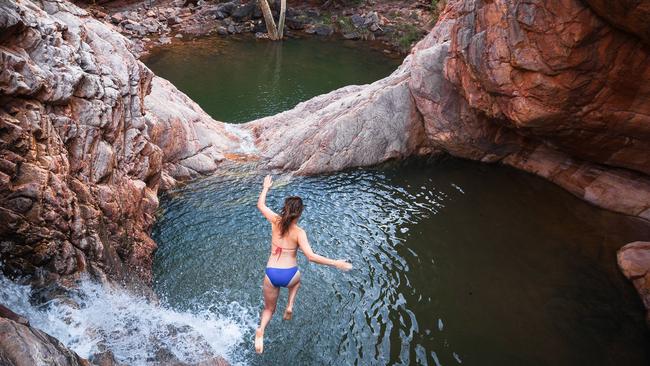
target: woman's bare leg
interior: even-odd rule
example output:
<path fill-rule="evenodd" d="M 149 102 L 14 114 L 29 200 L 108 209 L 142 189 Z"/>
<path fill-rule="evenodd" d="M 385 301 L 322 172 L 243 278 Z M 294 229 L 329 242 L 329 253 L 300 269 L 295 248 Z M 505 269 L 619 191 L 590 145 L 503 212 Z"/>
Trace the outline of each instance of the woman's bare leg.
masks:
<path fill-rule="evenodd" d="M 283 320 L 291 320 L 292 318 L 293 307 L 296 295 L 300 286 L 300 272 L 298 271 L 291 281 L 288 286 L 288 301 L 287 306 L 284 313 Z"/>
<path fill-rule="evenodd" d="M 267 276 L 265 276 L 263 284 L 264 310 L 262 311 L 260 325 L 256 331 L 255 342 L 255 349 L 257 353 L 263 353 L 263 338 L 265 329 L 271 319 L 272 316 L 276 309 L 278 297 L 280 289 L 272 285 Z"/>

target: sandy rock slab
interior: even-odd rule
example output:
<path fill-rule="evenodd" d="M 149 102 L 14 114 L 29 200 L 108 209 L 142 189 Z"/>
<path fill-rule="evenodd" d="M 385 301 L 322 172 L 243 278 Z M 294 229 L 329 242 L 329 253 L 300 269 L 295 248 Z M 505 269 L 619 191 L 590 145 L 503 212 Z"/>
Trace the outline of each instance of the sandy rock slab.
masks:
<path fill-rule="evenodd" d="M 621 248 L 618 252 L 617 258 L 619 267 L 625 276 L 632 281 L 640 296 L 645 307 L 648 311 L 646 318 L 647 323 L 650 327 L 650 242 L 637 241 L 628 244 Z"/>

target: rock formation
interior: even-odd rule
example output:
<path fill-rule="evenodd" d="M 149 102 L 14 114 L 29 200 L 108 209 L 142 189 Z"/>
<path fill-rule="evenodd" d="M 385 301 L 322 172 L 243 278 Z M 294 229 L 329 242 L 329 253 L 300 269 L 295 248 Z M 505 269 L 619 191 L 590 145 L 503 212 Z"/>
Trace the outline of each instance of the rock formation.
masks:
<path fill-rule="evenodd" d="M 44 365 L 44 364 L 56 366 L 80 366 L 91 365 L 88 361 L 78 356 L 77 354 L 66 347 L 53 337 L 39 330 L 0 314 L 0 364 L 5 365 L 23 366 Z"/>
<path fill-rule="evenodd" d="M 150 283 L 152 254 L 156 246 L 148 235 L 158 206 L 157 194 L 161 181 L 168 186 L 175 182 L 174 178 L 187 178 L 214 170 L 222 156 L 216 147 L 220 142 L 228 146 L 237 133 L 229 134 L 226 127 L 212 120 L 197 106 L 165 81 L 156 78 L 130 51 L 131 43 L 108 25 L 94 19 L 84 11 L 65 1 L 5 1 L 0 3 L 0 101 L 0 243 L 0 259 L 4 264 L 3 270 L 10 275 L 31 275 L 35 284 L 48 282 L 87 271 L 97 276 L 132 283 Z M 145 103 L 153 83 L 156 88 Z"/>
<path fill-rule="evenodd" d="M 349 167 L 371 165 L 393 158 L 401 158 L 414 154 L 426 152 L 424 131 L 421 117 L 410 94 L 408 85 L 409 75 L 408 68 L 402 67 L 389 77 L 367 86 L 348 86 L 299 104 L 291 110 L 269 117 L 260 119 L 243 125 L 252 131 L 257 149 L 270 168 L 293 171 L 299 174 L 312 174 L 336 171 Z"/>
<path fill-rule="evenodd" d="M 644 305 L 648 311 L 646 317 L 646 322 L 650 327 L 650 242 L 645 242 L 637 241 L 626 245 L 619 250 L 617 256 L 618 264 L 624 274 L 634 285 L 640 295 Z"/>

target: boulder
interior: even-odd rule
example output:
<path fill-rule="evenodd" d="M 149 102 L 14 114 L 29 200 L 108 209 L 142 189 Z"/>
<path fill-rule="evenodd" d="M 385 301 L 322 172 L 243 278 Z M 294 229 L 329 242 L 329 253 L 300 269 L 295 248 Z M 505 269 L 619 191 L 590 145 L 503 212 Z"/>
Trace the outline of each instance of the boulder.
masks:
<path fill-rule="evenodd" d="M 178 16 L 171 16 L 166 19 L 167 25 L 171 26 L 179 24 L 181 21 L 180 17 Z"/>
<path fill-rule="evenodd" d="M 118 24 L 126 20 L 126 18 L 122 13 L 118 12 L 110 16 L 111 23 Z"/>
<path fill-rule="evenodd" d="M 9 319 L 0 317 L 0 363 L 4 365 L 23 366 L 44 365 L 44 364 L 56 366 L 88 366 L 91 364 L 86 360 L 81 358 L 73 351 L 64 346 L 62 343 L 49 335 L 39 330 L 16 322 Z"/>
<path fill-rule="evenodd" d="M 313 31 L 316 35 L 321 36 L 330 36 L 334 33 L 334 29 L 331 25 L 321 24 L 317 24 L 313 29 Z"/>
<path fill-rule="evenodd" d="M 634 285 L 638 292 L 647 311 L 647 315 L 646 319 L 650 327 L 650 242 L 636 241 L 623 246 L 618 252 L 617 259 L 619 267 L 623 273 Z"/>
<path fill-rule="evenodd" d="M 364 26 L 365 20 L 362 16 L 358 14 L 355 14 L 350 17 L 351 22 L 355 28 L 360 28 Z"/>
<path fill-rule="evenodd" d="M 298 16 L 287 16 L 285 20 L 285 23 L 288 28 L 294 30 L 304 30 L 308 23 L 309 23 L 307 18 L 304 16 L 300 15 Z"/>
<path fill-rule="evenodd" d="M 249 2 L 235 6 L 232 11 L 231 16 L 234 20 L 239 22 L 251 19 L 255 10 L 256 6 L 256 1 L 249 1 Z"/>

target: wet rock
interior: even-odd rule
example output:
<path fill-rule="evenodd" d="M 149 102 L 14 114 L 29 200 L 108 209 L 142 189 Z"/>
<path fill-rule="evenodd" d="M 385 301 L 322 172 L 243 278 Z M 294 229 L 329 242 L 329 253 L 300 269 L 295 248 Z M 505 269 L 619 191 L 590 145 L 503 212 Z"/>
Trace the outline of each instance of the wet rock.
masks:
<path fill-rule="evenodd" d="M 74 352 L 66 347 L 59 341 L 47 334 L 37 329 L 18 323 L 6 318 L 0 318 L 0 362 L 4 365 L 27 366 L 47 364 L 47 365 L 66 366 L 89 366 L 90 363 L 80 357 Z"/>
<path fill-rule="evenodd" d="M 0 305 L 0 318 L 5 318 L 13 321 L 17 323 L 22 325 L 29 326 L 29 320 L 24 317 L 20 315 L 15 313 L 10 309 L 1 304 Z"/>
<path fill-rule="evenodd" d="M 357 40 L 361 38 L 361 35 L 357 32 L 349 32 L 347 33 L 343 33 L 343 37 L 346 39 L 353 40 Z"/>
<path fill-rule="evenodd" d="M 113 353 L 109 350 L 105 350 L 105 351 L 98 353 L 92 355 L 89 360 L 93 365 L 100 366 L 124 366 L 124 364 L 118 362 L 115 357 Z"/>
<path fill-rule="evenodd" d="M 623 246 L 618 252 L 617 258 L 619 267 L 625 276 L 633 283 L 639 294 L 647 311 L 646 321 L 650 327 L 650 242 L 637 241 Z"/>

